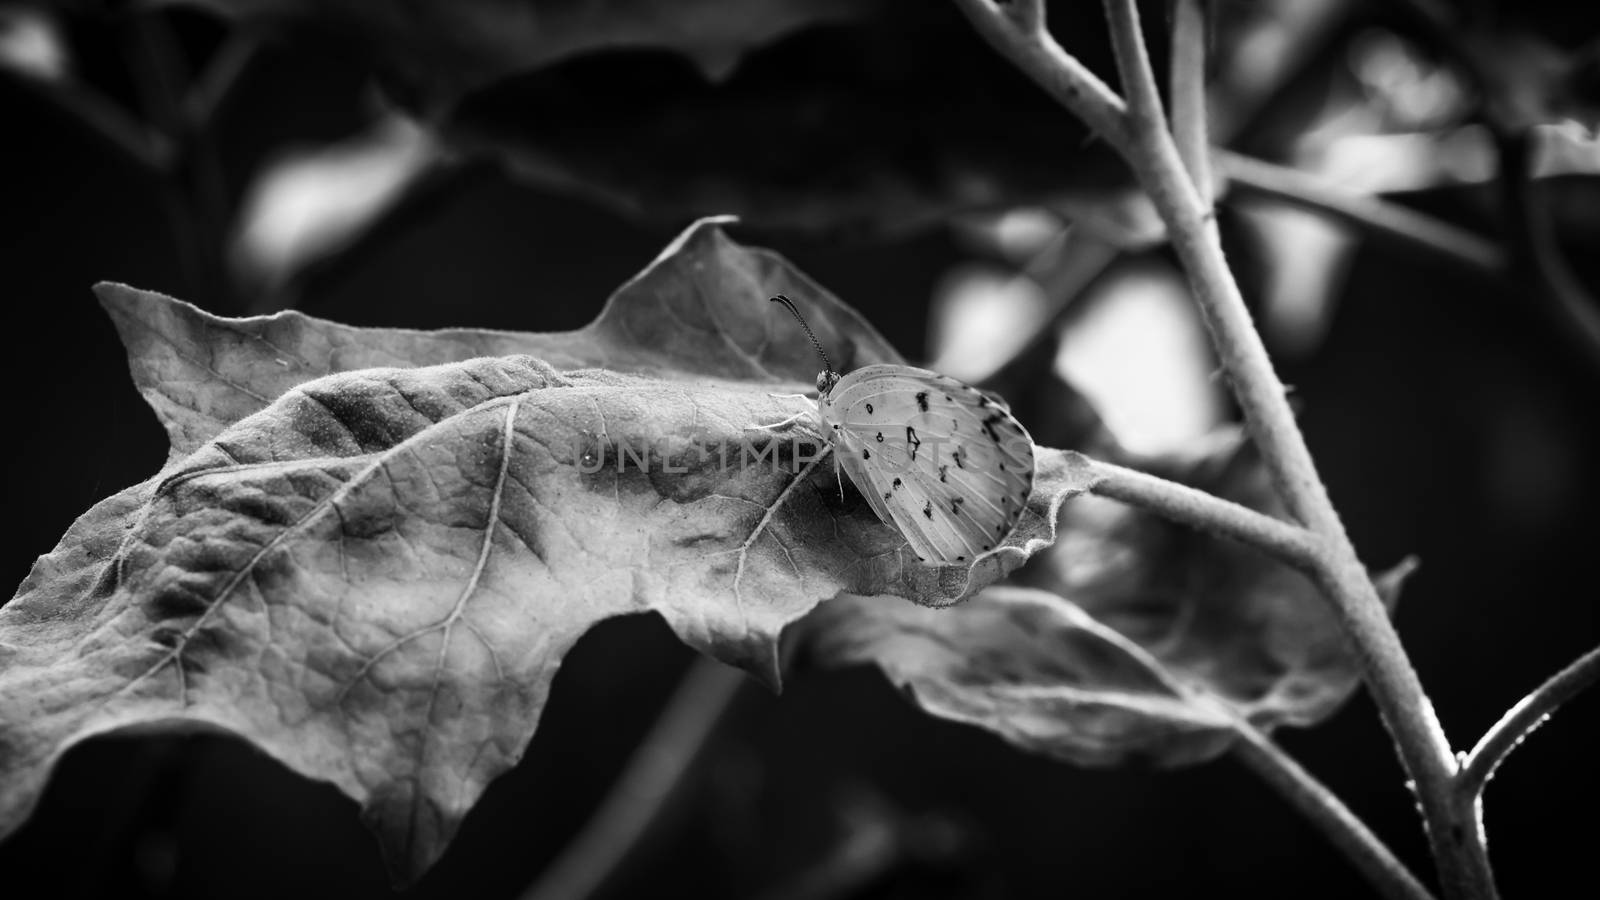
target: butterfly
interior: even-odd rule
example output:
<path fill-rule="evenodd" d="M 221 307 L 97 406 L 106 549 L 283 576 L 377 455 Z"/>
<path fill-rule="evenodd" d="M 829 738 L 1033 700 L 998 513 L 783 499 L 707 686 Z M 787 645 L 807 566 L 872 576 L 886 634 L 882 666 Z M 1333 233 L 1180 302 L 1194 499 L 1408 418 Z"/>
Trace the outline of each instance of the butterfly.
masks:
<path fill-rule="evenodd" d="M 920 561 L 929 566 L 967 565 L 1000 545 L 1016 527 L 1033 487 L 1034 463 L 1032 439 L 1002 402 L 964 382 L 924 369 L 892 364 L 869 365 L 842 375 L 835 372 L 821 344 L 791 300 L 782 294 L 769 298 L 787 308 L 805 331 L 825 366 L 817 377 L 816 423 L 822 436 L 831 444 L 836 461 L 882 521 L 899 529 Z"/>

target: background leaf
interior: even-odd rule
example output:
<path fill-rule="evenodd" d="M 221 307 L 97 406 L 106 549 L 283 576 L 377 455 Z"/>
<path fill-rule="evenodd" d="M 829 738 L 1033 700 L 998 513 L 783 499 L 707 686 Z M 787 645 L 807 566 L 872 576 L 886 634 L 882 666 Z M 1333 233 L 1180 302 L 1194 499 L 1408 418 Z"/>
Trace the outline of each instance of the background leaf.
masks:
<path fill-rule="evenodd" d="M 157 0 L 166 4 L 206 7 L 256 26 L 311 25 L 353 35 L 385 66 L 426 82 L 432 90 L 464 90 L 518 70 L 539 68 L 578 55 L 616 48 L 649 48 L 678 53 L 712 79 L 732 68 L 745 53 L 811 24 L 846 20 L 875 11 L 882 3 L 841 0 L 755 0 L 731 8 L 714 0 L 610 0 L 432 0 L 395 4 L 340 0 L 319 3 L 306 0 Z"/>
<path fill-rule="evenodd" d="M 576 194 L 655 223 L 729 212 L 763 227 L 891 231 L 935 225 L 950 211 L 1024 200 L 1062 202 L 1093 221 L 1125 219 L 1130 180 L 1112 154 L 1042 91 L 983 44 L 953 4 L 902 0 L 762 0 L 752 3 L 568 0 L 428 0 L 403 4 L 290 0 L 168 0 L 221 12 L 250 29 L 305 28 L 339 35 L 353 55 L 370 60 L 390 98 L 458 150 L 499 160 L 520 179 Z M 1051 25 L 1068 49 L 1107 76 L 1114 70 L 1098 7 L 1054 2 Z"/>
<path fill-rule="evenodd" d="M 1100 498 L 1083 497 L 1062 509 L 1060 540 L 1017 575 L 1016 581 L 1037 587 L 992 587 L 953 610 L 932 611 L 847 595 L 825 605 L 806 621 L 809 657 L 825 665 L 875 663 L 927 713 L 989 729 L 1024 749 L 1086 765 L 1188 765 L 1213 758 L 1232 745 L 1236 719 L 1264 728 L 1312 725 L 1332 714 L 1359 684 L 1359 668 L 1330 609 L 1305 576 L 1252 550 Z M 1149 468 L 1260 509 L 1278 511 L 1259 460 L 1230 432 L 1191 457 L 1146 461 Z M 1411 562 L 1379 580 L 1391 606 Z"/>

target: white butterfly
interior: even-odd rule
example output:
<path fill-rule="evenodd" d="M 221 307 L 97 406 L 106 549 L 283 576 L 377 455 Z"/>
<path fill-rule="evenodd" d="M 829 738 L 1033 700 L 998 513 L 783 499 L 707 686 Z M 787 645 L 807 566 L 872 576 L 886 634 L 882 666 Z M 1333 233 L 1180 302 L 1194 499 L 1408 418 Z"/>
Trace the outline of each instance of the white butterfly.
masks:
<path fill-rule="evenodd" d="M 833 369 L 818 340 L 790 299 L 780 294 L 770 299 L 783 305 L 800 321 L 826 366 L 817 378 L 817 415 L 820 432 L 831 444 L 837 461 L 883 522 L 895 526 L 909 543 L 919 560 L 930 566 L 969 565 L 980 556 L 999 546 L 1017 525 L 1033 487 L 1034 464 L 1032 439 L 1002 403 L 964 382 L 923 369 L 891 364 L 868 365 L 842 376 Z"/>

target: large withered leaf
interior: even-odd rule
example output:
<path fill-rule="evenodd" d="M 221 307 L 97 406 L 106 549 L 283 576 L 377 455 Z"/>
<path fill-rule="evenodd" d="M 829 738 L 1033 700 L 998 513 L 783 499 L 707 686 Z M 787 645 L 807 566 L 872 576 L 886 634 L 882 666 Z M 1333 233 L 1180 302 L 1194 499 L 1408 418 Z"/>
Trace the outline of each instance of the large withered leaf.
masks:
<path fill-rule="evenodd" d="M 0 618 L 0 832 L 23 821 L 59 755 L 81 739 L 119 729 L 213 727 L 243 736 L 302 774 L 332 782 L 360 803 L 401 878 L 432 864 L 488 781 L 514 764 L 533 733 L 555 668 L 578 635 L 610 615 L 656 610 L 695 648 L 776 682 L 778 637 L 784 627 L 839 591 L 943 604 L 993 581 L 1053 541 L 1057 507 L 1090 481 L 1075 455 L 1040 449 L 1034 501 L 1006 550 L 969 572 L 920 567 L 851 487 L 837 484 L 826 459 L 801 465 L 805 434 L 749 432 L 795 412 L 795 401 L 770 396 L 813 367 L 763 298 L 777 289 L 808 298 L 824 337 L 854 364 L 896 357 L 869 328 L 774 256 L 737 247 L 702 222 L 615 297 L 592 326 L 567 335 L 356 330 L 290 313 L 250 320 L 221 320 L 169 299 L 113 288 L 101 293 L 129 341 L 136 379 L 173 436 L 176 454 L 156 477 L 97 505 L 39 562 Z"/>
<path fill-rule="evenodd" d="M 1250 548 L 1235 545 L 1107 500 L 1086 496 L 1062 509 L 1059 541 L 1020 572 L 1015 581 L 1030 587 L 992 587 L 952 610 L 930 610 L 855 596 L 835 598 L 805 622 L 812 658 L 824 664 L 873 663 L 933 715 L 985 727 L 1024 749 L 1087 765 L 1139 763 L 1173 767 L 1211 759 L 1232 745 L 1238 721 L 1268 730 L 1283 725 L 1310 726 L 1332 714 L 1359 684 L 1359 669 L 1332 612 L 1306 577 Z M 1143 460 L 1144 467 L 1275 514 L 1280 512 L 1257 456 L 1231 432 L 1188 455 Z M 1409 560 L 1378 580 L 1380 591 L 1391 606 L 1411 565 Z"/>
<path fill-rule="evenodd" d="M 719 228 L 729 220 L 710 217 L 692 225 L 639 274 L 615 291 L 596 320 L 574 332 L 536 333 L 465 329 L 425 331 L 352 327 L 292 311 L 241 319 L 221 318 L 169 297 L 116 284 L 101 284 L 95 289 L 127 348 L 134 382 L 167 429 L 173 458 L 186 455 L 228 425 L 259 409 L 291 388 L 323 375 L 376 367 L 433 365 L 485 356 L 524 354 L 536 356 L 558 369 L 595 367 L 672 379 L 708 378 L 812 384 L 818 364 L 808 342 L 778 337 L 787 324 L 762 301 L 776 292 L 808 299 L 811 324 L 840 365 L 849 368 L 880 362 L 904 362 L 897 352 L 854 311 L 772 251 L 738 245 Z"/>

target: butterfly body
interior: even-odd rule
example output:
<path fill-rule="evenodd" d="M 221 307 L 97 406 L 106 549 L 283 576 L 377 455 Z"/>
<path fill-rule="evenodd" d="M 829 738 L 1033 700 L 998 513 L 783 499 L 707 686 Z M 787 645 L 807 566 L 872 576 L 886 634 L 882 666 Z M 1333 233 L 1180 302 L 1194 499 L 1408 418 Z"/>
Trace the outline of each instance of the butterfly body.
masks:
<path fill-rule="evenodd" d="M 1003 404 L 964 382 L 923 369 L 899 365 L 870 365 L 837 377 L 827 371 L 819 378 L 818 421 L 820 432 L 831 442 L 838 462 L 883 522 L 897 527 L 922 562 L 929 565 L 968 565 L 1003 542 L 1018 523 L 1032 488 L 1034 465 L 1031 439 Z"/>
<path fill-rule="evenodd" d="M 834 371 L 824 349 L 792 301 L 780 294 L 770 298 L 787 308 L 807 333 L 825 368 L 817 375 L 817 426 L 830 444 L 836 461 L 882 521 L 899 529 L 921 563 L 931 566 L 968 566 L 1001 545 L 1018 524 L 1033 486 L 1034 464 L 1032 440 L 1002 402 L 970 385 L 932 371 L 896 364 L 871 364 L 842 375 Z"/>

